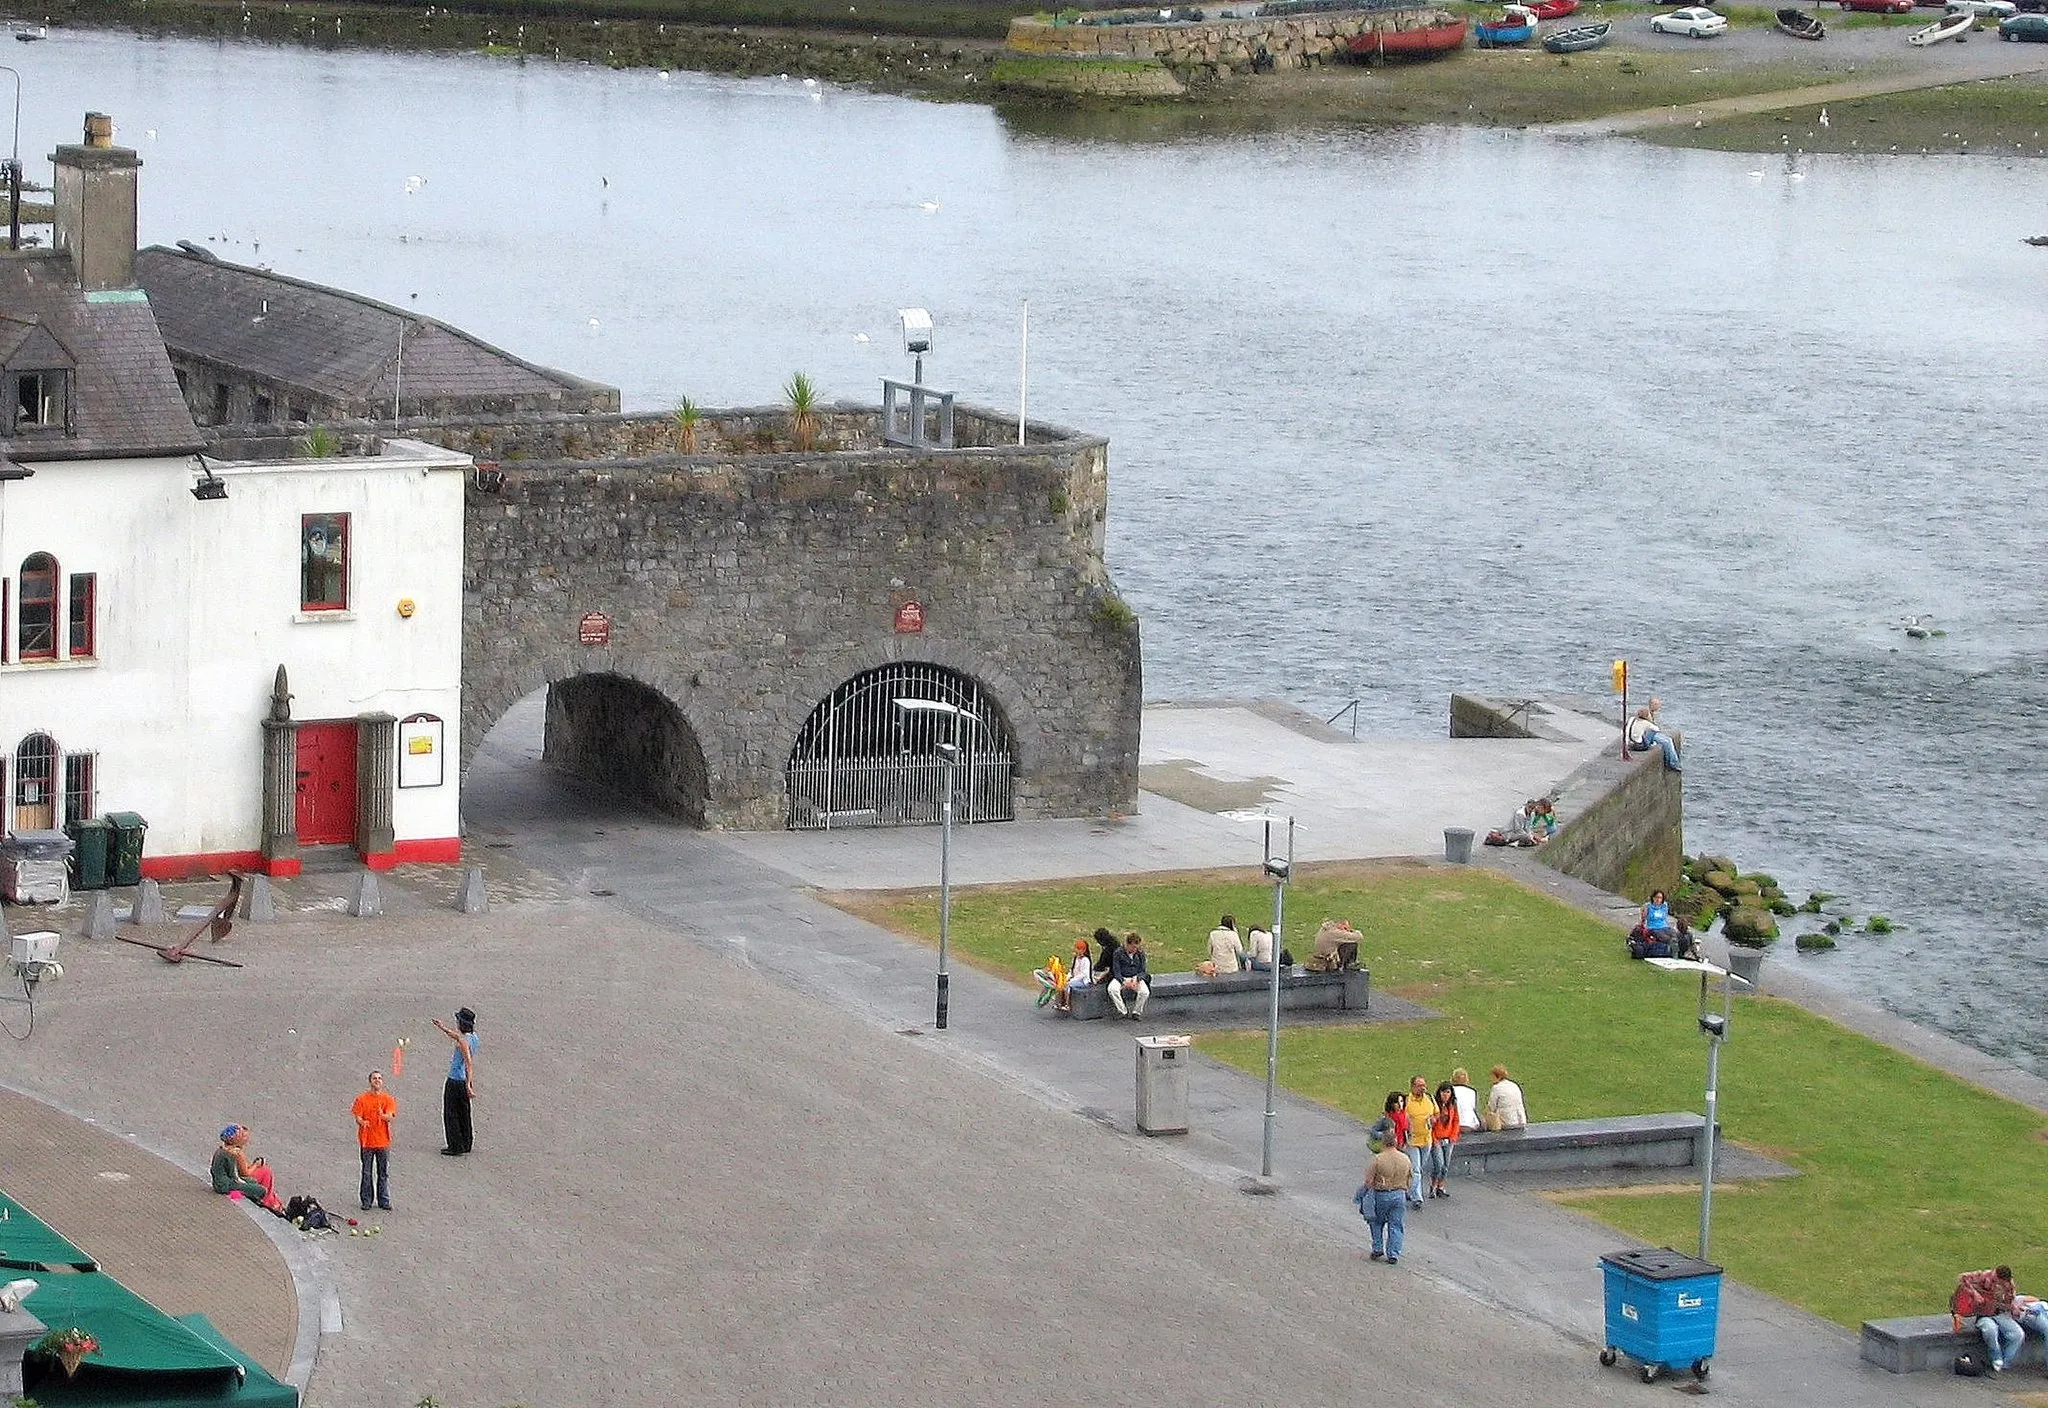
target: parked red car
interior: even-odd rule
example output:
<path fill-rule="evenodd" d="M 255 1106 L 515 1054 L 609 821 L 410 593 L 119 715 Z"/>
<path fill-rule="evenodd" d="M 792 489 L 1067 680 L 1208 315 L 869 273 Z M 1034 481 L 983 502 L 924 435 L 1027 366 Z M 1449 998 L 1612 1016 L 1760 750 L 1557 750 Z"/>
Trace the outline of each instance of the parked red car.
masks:
<path fill-rule="evenodd" d="M 1908 14 L 1914 10 L 1914 0 L 1840 0 L 1841 8 L 1846 11 L 1859 11 L 1894 14 Z"/>

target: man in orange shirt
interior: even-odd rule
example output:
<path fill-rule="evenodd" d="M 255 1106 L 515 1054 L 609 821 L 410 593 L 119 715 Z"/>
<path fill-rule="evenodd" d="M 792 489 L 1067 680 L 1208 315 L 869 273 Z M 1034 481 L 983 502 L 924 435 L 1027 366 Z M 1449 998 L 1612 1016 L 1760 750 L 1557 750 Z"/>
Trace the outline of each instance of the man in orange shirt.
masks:
<path fill-rule="evenodd" d="M 361 1166 L 360 1203 L 364 1211 L 375 1207 L 388 1211 L 392 1208 L 389 1190 L 390 1125 L 397 1113 L 397 1101 L 385 1088 L 381 1072 L 372 1071 L 368 1078 L 369 1088 L 356 1097 L 351 1110 L 357 1126 Z"/>

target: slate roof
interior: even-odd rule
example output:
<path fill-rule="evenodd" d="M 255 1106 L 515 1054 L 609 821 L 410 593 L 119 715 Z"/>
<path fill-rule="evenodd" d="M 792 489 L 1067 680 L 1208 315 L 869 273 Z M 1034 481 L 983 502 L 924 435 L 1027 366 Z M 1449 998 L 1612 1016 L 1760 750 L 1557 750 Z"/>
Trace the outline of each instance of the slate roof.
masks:
<path fill-rule="evenodd" d="M 562 410 L 617 409 L 616 389 L 525 361 L 449 325 L 348 292 L 225 261 L 196 246 L 152 247 L 137 252 L 135 274 L 155 308 L 165 341 L 172 350 L 266 380 L 370 408 L 391 402 L 400 325 L 405 327 L 401 393 L 404 400 L 542 398 Z"/>
<path fill-rule="evenodd" d="M 0 254 L 0 365 L 10 371 L 71 369 L 70 414 L 74 435 L 48 429 L 14 432 L 10 417 L 0 416 L 0 456 L 22 464 L 51 460 L 183 455 L 199 452 L 205 445 L 181 395 L 149 302 L 137 289 L 83 293 L 68 253 L 41 251 Z"/>

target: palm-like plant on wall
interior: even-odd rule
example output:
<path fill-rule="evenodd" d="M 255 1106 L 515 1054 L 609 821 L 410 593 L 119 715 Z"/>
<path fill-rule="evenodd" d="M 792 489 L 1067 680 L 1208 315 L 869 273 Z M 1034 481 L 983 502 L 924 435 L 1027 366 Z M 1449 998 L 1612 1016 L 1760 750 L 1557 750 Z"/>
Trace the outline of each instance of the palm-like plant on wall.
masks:
<path fill-rule="evenodd" d="M 815 447 L 820 427 L 818 393 L 815 385 L 805 373 L 797 372 L 782 390 L 789 409 L 789 426 L 792 443 L 795 449 L 801 452 L 808 451 Z"/>
<path fill-rule="evenodd" d="M 697 454 L 699 447 L 699 429 L 704 419 L 702 408 L 689 397 L 685 396 L 678 400 L 673 411 L 676 450 L 678 454 L 688 455 Z"/>

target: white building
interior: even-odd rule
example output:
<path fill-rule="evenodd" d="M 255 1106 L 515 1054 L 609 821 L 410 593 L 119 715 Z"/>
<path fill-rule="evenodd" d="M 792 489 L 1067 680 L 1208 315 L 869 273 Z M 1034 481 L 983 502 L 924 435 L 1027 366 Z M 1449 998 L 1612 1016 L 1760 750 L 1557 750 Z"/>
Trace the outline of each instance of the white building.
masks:
<path fill-rule="evenodd" d="M 55 153 L 56 250 L 0 256 L 0 689 L 0 759 L 10 831 L 43 830 L 111 811 L 137 811 L 150 822 L 143 871 L 158 878 L 239 868 L 294 875 L 308 846 L 351 846 L 368 866 L 458 859 L 463 493 L 469 458 L 413 441 L 385 441 L 315 458 L 302 443 L 279 438 L 230 461 L 206 456 L 134 270 L 137 157 L 111 144 L 111 123 L 89 115 L 85 143 Z"/>

